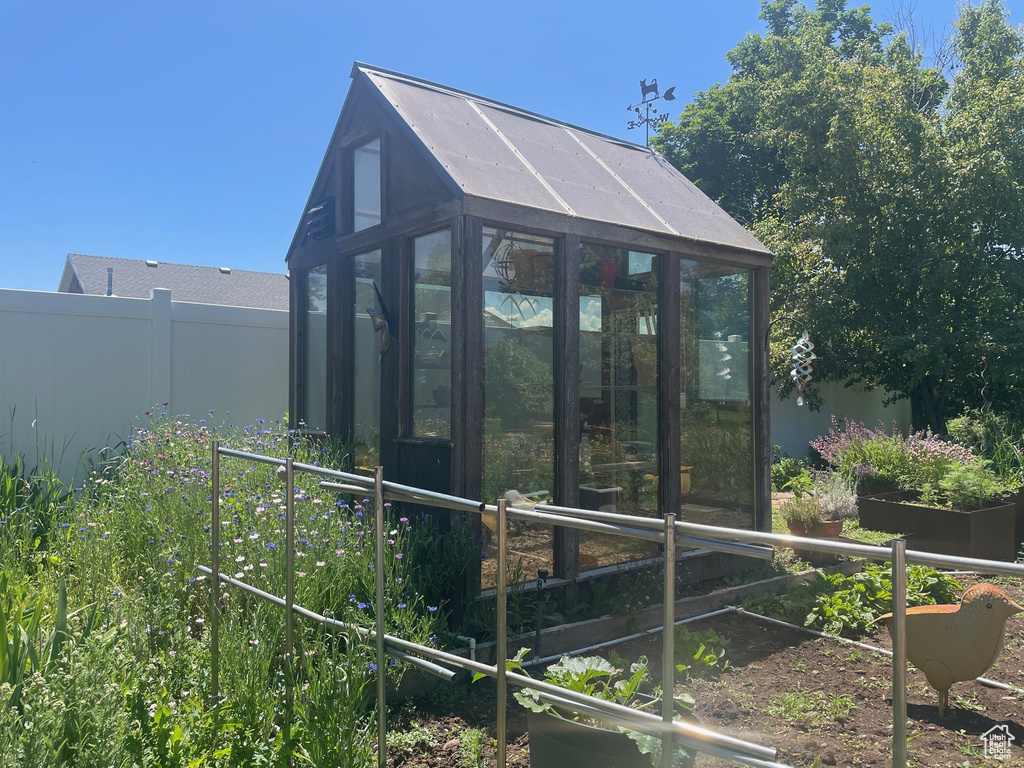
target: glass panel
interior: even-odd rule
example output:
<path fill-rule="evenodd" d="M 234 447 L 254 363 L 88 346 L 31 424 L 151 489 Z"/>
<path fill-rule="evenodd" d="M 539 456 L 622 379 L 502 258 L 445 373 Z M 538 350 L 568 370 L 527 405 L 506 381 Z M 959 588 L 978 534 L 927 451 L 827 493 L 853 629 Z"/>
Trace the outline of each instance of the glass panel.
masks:
<path fill-rule="evenodd" d="M 581 249 L 580 302 L 580 407 L 581 429 L 580 452 L 580 504 L 583 508 L 652 517 L 657 516 L 657 337 L 658 319 L 656 261 L 655 255 L 584 243 Z M 585 570 L 657 554 L 657 546 L 619 537 L 580 533 L 580 569 Z"/>
<path fill-rule="evenodd" d="M 381 186 L 380 139 L 378 138 L 355 149 L 353 153 L 354 173 L 353 193 L 354 197 L 354 232 L 381 223 Z"/>
<path fill-rule="evenodd" d="M 501 496 L 521 504 L 551 497 L 554 487 L 554 337 L 553 326 L 554 296 L 554 242 L 550 239 L 487 228 L 483 232 L 483 309 L 485 404 L 483 446 L 483 499 L 492 504 Z M 509 546 L 524 578 L 532 581 L 538 569 L 552 570 L 553 532 L 548 525 L 519 525 L 510 533 Z M 483 586 L 494 586 L 494 543 L 485 527 L 485 557 L 482 569 Z"/>
<path fill-rule="evenodd" d="M 306 273 L 305 361 L 305 398 L 303 420 L 305 427 L 316 430 L 327 430 L 327 269 L 324 265 L 309 269 Z"/>
<path fill-rule="evenodd" d="M 449 230 L 445 230 L 416 238 L 413 244 L 413 306 L 414 328 L 412 372 L 412 435 L 450 439 L 451 390 L 451 239 Z"/>
<path fill-rule="evenodd" d="M 354 291 L 355 329 L 353 369 L 355 465 L 361 469 L 371 469 L 379 463 L 380 390 L 380 365 L 382 333 L 375 330 L 371 312 L 383 317 L 383 310 L 378 295 L 381 282 L 381 254 L 380 249 L 354 257 L 355 286 Z"/>
<path fill-rule="evenodd" d="M 748 529 L 753 527 L 753 495 L 754 485 L 750 291 L 751 271 L 683 260 L 681 264 L 681 474 L 683 498 L 682 520 Z"/>

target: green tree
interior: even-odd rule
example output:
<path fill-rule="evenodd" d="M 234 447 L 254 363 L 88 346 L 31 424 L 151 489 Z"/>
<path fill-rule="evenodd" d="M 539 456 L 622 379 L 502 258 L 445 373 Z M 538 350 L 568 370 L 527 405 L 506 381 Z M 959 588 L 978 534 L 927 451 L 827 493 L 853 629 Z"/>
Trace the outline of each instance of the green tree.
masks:
<path fill-rule="evenodd" d="M 727 55 L 734 71 L 728 81 L 697 95 L 674 124 L 665 125 L 654 146 L 736 217 L 748 224 L 776 255 L 772 270 L 772 361 L 777 377 L 785 383 L 790 364 L 788 350 L 800 330 L 809 329 L 819 349 L 815 378 L 862 382 L 911 399 L 914 425 L 943 432 L 946 418 L 966 405 L 981 405 L 981 370 L 986 368 L 986 398 L 1004 408 L 1021 407 L 1024 396 L 1024 275 L 1021 268 L 1024 240 L 1024 32 L 1009 25 L 1004 7 L 996 0 L 962 10 L 951 45 L 955 61 L 948 71 L 929 66 L 904 33 L 872 20 L 866 7 L 847 9 L 845 0 L 820 0 L 813 9 L 793 0 L 763 1 L 766 34 L 751 34 Z"/>

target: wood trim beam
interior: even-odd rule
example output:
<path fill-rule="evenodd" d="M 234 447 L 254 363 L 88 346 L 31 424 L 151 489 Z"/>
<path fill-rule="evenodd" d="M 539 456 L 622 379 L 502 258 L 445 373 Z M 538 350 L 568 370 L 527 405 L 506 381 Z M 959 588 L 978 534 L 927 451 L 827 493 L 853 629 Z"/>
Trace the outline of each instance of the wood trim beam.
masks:
<path fill-rule="evenodd" d="M 681 337 L 680 324 L 681 320 L 680 299 L 681 253 L 672 252 L 659 258 L 659 314 L 657 332 L 658 366 L 658 505 L 663 514 L 679 512 L 681 503 L 680 460 L 680 439 Z"/>
<path fill-rule="evenodd" d="M 555 349 L 554 382 L 554 434 L 556 453 L 555 478 L 555 502 L 564 506 L 577 507 L 579 502 L 579 458 L 580 424 L 579 398 L 580 340 L 579 312 L 580 300 L 580 237 L 571 233 L 560 239 L 555 261 L 554 338 Z M 554 572 L 558 578 L 573 579 L 579 574 L 579 530 L 556 527 L 554 539 Z"/>
<path fill-rule="evenodd" d="M 559 237 L 565 234 L 575 234 L 588 241 L 634 250 L 653 252 L 676 251 L 688 258 L 708 260 L 718 263 L 744 267 L 770 266 L 772 257 L 770 253 L 701 241 L 683 237 L 674 237 L 668 234 L 661 235 L 620 225 L 569 216 L 559 212 L 527 207 L 508 202 L 466 196 L 462 205 L 466 214 L 476 216 L 490 223 L 513 222 L 517 231 L 527 230 L 540 234 Z"/>
<path fill-rule="evenodd" d="M 413 312 L 412 278 L 414 245 L 411 237 L 398 238 L 397 281 L 398 308 L 392 310 L 397 316 L 396 321 L 398 325 L 398 363 L 397 420 L 398 426 L 396 440 L 411 435 L 412 419 L 410 404 L 411 394 L 412 358 L 414 351 L 415 318 Z"/>
<path fill-rule="evenodd" d="M 352 442 L 354 433 L 354 394 L 353 377 L 355 353 L 355 320 L 354 313 L 355 301 L 354 268 L 353 259 L 345 257 L 333 260 L 330 264 L 334 272 L 328 276 L 329 307 L 336 306 L 336 340 L 331 349 L 331 367 L 335 375 L 332 397 L 335 411 L 331 421 L 337 435 L 346 443 Z M 331 285 L 337 286 L 332 290 Z"/>
<path fill-rule="evenodd" d="M 305 271 L 291 271 L 289 275 L 289 397 L 288 406 L 290 417 L 289 428 L 296 428 L 303 409 L 305 385 L 304 342 L 306 337 L 304 325 L 305 319 Z"/>
<path fill-rule="evenodd" d="M 298 249 L 291 258 L 289 265 L 293 270 L 309 265 L 323 262 L 326 254 L 336 254 L 345 255 L 362 253 L 379 247 L 382 242 L 395 236 L 410 236 L 445 226 L 446 222 L 461 213 L 459 201 L 447 201 L 428 208 L 386 217 L 383 223 L 354 233 L 333 238 Z"/>
<path fill-rule="evenodd" d="M 452 235 L 451 249 L 452 319 L 451 336 L 452 382 L 451 439 L 453 444 L 450 471 L 450 487 L 453 494 L 466 496 L 465 456 L 466 433 L 465 416 L 465 394 L 466 382 L 465 347 L 467 319 L 465 312 L 466 272 L 466 252 L 465 223 L 462 216 L 452 219 L 450 224 Z"/>
<path fill-rule="evenodd" d="M 399 363 L 401 344 L 408 339 L 400 319 L 402 310 L 401 297 L 399 289 L 399 252 L 402 237 L 392 237 L 381 245 L 381 294 L 391 317 L 391 322 L 397 326 L 394 330 L 398 337 L 397 343 L 393 338 L 388 350 L 379 358 L 380 374 L 379 412 L 380 416 L 379 435 L 381 464 L 394 475 L 398 466 L 396 440 L 400 433 L 399 420 L 399 410 L 396 406 L 395 394 L 401 389 L 399 377 Z"/>
<path fill-rule="evenodd" d="M 462 271 L 459 281 L 463 289 L 463 334 L 462 365 L 458 369 L 462 402 L 462 432 L 455 440 L 463 445 L 461 454 L 463 489 L 466 498 L 477 499 L 482 498 L 483 446 L 484 374 L 483 290 L 482 277 L 482 220 L 474 217 L 463 217 L 464 229 Z M 467 580 L 467 597 L 472 598 L 479 594 L 481 581 L 480 561 L 476 560 Z M 481 540 L 480 530 L 481 522 L 479 517 L 474 515 L 470 522 L 475 540 Z"/>
<path fill-rule="evenodd" d="M 329 260 L 326 265 L 327 275 L 327 326 L 326 405 L 326 424 L 322 426 L 332 434 L 341 434 L 344 407 L 341 398 L 348 385 L 345 379 L 347 369 L 341 364 L 343 351 L 342 339 L 345 327 L 342 318 L 346 310 L 343 300 L 342 286 L 337 258 Z"/>
<path fill-rule="evenodd" d="M 753 357 L 753 378 L 752 385 L 754 429 L 754 476 L 755 530 L 770 532 L 772 528 L 770 467 L 771 461 L 771 398 L 769 348 L 770 299 L 770 271 L 767 267 L 753 270 L 751 291 L 752 299 L 752 342 L 750 346 Z"/>

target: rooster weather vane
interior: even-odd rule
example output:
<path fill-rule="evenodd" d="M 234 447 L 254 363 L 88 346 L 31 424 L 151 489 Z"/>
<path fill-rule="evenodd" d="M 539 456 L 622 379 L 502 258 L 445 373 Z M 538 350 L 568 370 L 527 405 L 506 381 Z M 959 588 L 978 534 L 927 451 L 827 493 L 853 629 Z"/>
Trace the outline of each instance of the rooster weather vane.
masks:
<path fill-rule="evenodd" d="M 657 127 L 669 118 L 664 109 L 660 113 L 658 107 L 653 106 L 655 101 L 663 100 L 667 102 L 675 99 L 674 92 L 675 86 L 670 86 L 662 95 L 660 91 L 656 77 L 648 84 L 645 78 L 639 82 L 642 100 L 637 104 L 632 104 L 627 107 L 628 111 L 635 113 L 636 117 L 628 122 L 628 129 L 638 128 L 642 126 L 646 128 L 646 145 L 649 145 L 650 131 L 651 126 Z"/>

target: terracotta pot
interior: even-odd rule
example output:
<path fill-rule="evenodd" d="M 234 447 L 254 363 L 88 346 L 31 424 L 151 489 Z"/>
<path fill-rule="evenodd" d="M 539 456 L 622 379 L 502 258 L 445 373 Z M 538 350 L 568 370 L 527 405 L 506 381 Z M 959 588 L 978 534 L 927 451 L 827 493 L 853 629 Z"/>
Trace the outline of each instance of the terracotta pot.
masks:
<path fill-rule="evenodd" d="M 797 521 L 786 522 L 791 535 L 805 537 L 831 539 L 837 539 L 841 536 L 844 520 L 836 521 L 822 521 L 808 531 L 803 522 Z M 832 557 L 831 554 L 801 549 L 794 549 L 795 554 L 799 557 L 812 563 L 822 562 Z"/>

